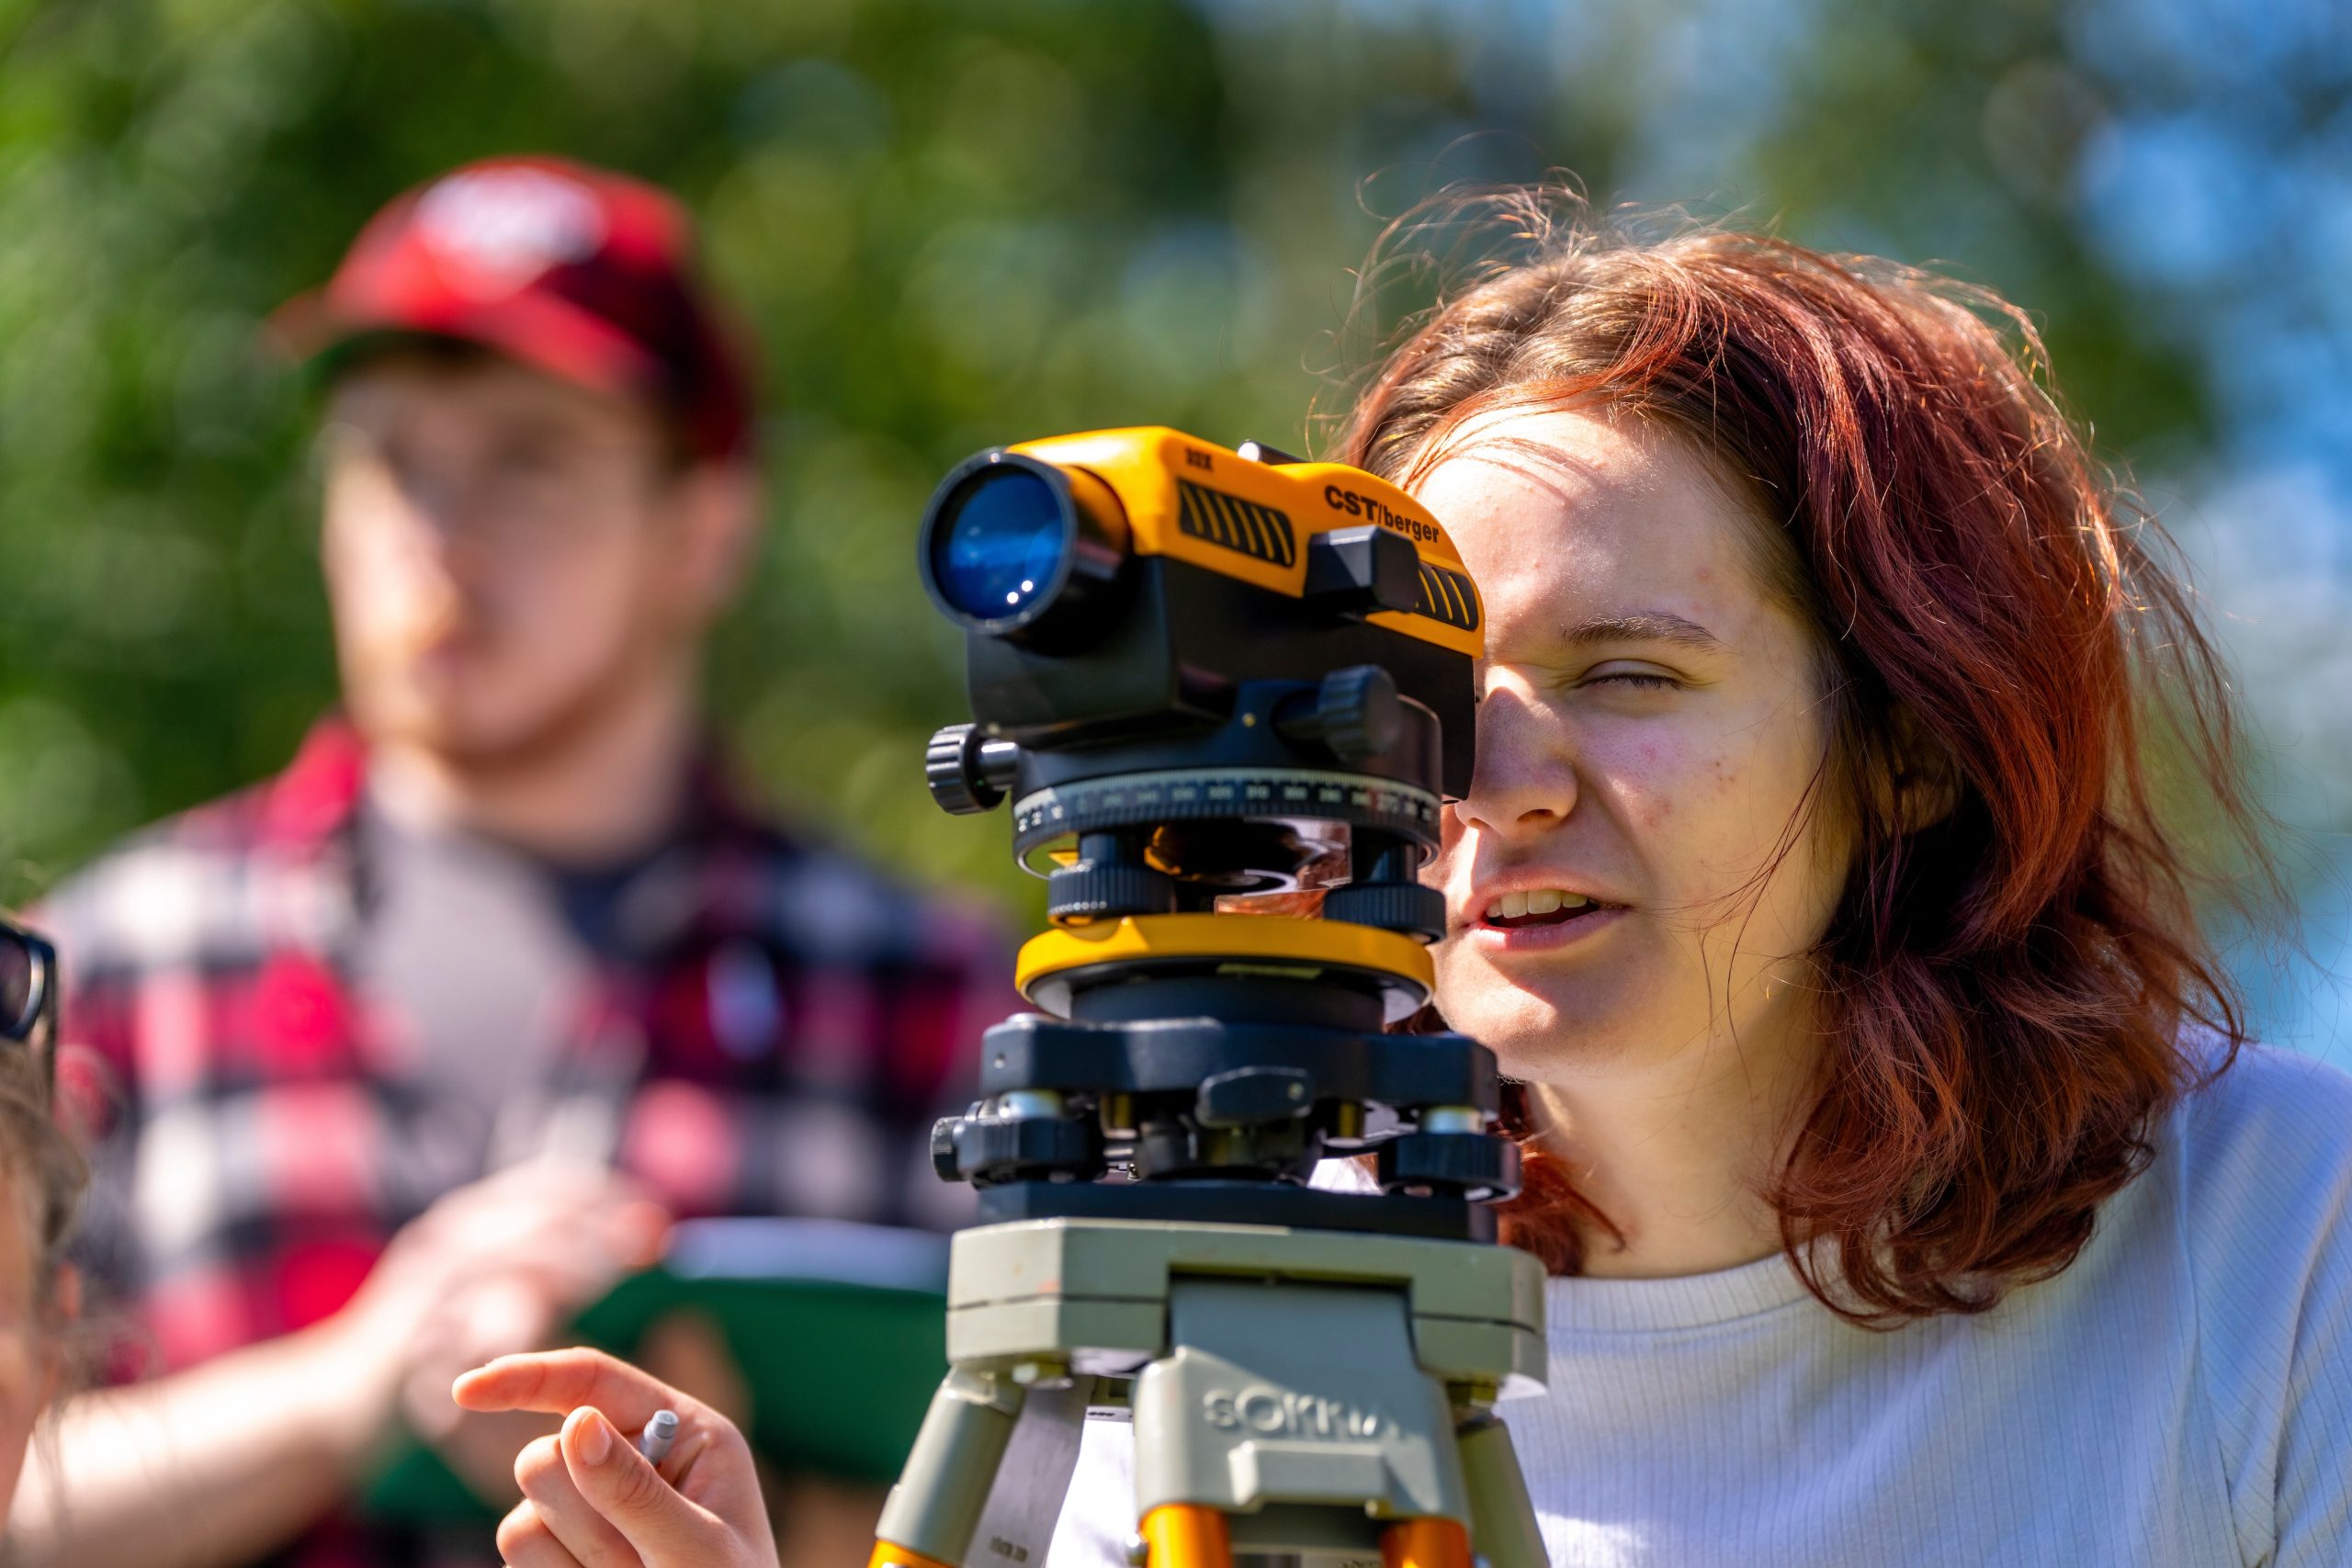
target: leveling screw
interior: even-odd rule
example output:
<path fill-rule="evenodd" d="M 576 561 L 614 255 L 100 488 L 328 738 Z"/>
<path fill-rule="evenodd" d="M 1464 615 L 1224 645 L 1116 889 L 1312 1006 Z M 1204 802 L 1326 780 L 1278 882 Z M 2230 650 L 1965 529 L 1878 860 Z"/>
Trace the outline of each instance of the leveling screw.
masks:
<path fill-rule="evenodd" d="M 1124 1554 L 1127 1562 L 1134 1568 L 1145 1568 L 1149 1557 L 1149 1543 L 1141 1533 L 1132 1533 L 1125 1538 L 1123 1544 Z"/>

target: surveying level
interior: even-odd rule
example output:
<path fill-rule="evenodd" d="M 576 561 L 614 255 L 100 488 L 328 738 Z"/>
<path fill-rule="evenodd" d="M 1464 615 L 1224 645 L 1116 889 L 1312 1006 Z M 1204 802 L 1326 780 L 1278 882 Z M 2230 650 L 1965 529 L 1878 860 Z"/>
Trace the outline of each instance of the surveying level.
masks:
<path fill-rule="evenodd" d="M 1539 1568 L 1544 1554 L 1496 1399 L 1543 1375 L 1541 1266 L 1496 1244 L 1492 1204 L 1518 1190 L 1518 1150 L 1491 1131 L 1498 1093 L 1491 1053 L 1461 1034 L 1387 1032 L 1428 1000 L 1444 901 L 1417 877 L 1438 841 L 1442 799 L 1467 793 L 1482 607 L 1444 530 L 1401 491 L 1360 470 L 1142 427 L 1061 437 L 981 453 L 947 476 L 922 522 L 919 563 L 933 603 L 966 629 L 972 722 L 939 731 L 925 761 L 933 798 L 959 814 L 1011 802 L 1016 858 L 1046 881 L 1050 929 L 1023 948 L 1016 979 L 1036 1008 L 987 1032 L 978 1102 L 934 1130 L 939 1174 L 977 1187 L 980 1222 L 954 1241 L 944 1380 L 878 1523 L 874 1568 L 1042 1563 L 1057 1508 L 1005 1508 L 997 1477 L 1024 1406 L 1123 1410 L 1134 1422 L 1138 1532 L 1129 1555 L 1156 1568 L 1222 1568 L 1237 1560 Z M 1362 1156 L 1377 1191 L 1311 1187 L 1319 1160 Z"/>

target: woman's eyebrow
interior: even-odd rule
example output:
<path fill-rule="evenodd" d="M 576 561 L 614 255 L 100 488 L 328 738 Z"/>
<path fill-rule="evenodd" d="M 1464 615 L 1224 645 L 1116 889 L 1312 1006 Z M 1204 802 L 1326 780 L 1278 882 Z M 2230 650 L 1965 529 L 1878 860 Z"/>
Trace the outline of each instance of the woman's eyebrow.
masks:
<path fill-rule="evenodd" d="M 1568 626 L 1564 636 L 1570 645 L 1630 641 L 1664 642 L 1703 651 L 1720 651 L 1724 645 L 1705 627 L 1679 615 L 1664 612 L 1645 611 L 1623 615 L 1590 618 Z"/>

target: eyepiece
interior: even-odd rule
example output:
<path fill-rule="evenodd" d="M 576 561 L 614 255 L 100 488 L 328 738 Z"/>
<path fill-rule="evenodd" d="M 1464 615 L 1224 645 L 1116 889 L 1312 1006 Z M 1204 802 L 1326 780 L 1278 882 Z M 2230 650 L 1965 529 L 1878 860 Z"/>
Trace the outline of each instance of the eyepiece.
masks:
<path fill-rule="evenodd" d="M 926 588 L 943 613 L 975 632 L 1033 643 L 1077 631 L 1116 579 L 1126 554 L 1126 525 L 1114 496 L 1099 480 L 1013 453 L 999 450 L 978 455 L 953 471 L 933 498 L 922 529 L 921 569 Z"/>

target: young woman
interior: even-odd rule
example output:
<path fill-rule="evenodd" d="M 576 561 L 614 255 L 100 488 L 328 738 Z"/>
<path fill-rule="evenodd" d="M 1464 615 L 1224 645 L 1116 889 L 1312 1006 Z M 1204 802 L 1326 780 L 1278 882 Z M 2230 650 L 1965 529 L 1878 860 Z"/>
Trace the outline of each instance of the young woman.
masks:
<path fill-rule="evenodd" d="M 1339 456 L 1403 483 L 1446 524 L 1486 598 L 1476 778 L 1432 869 L 1451 918 L 1436 954 L 1442 1016 L 1498 1051 L 1530 1178 L 1506 1233 L 1551 1266 L 1549 1393 L 1504 1407 L 1555 1564 L 2338 1564 L 2352 1551 L 2352 1079 L 2243 1043 L 2232 992 L 2196 922 L 2194 848 L 2245 826 L 2224 688 L 2183 585 L 2034 374 L 2041 350 L 2024 316 L 1990 296 L 1883 263 L 1715 231 L 1643 240 L 1545 221 L 1543 192 L 1502 204 L 1535 253 L 1442 304 L 1375 376 L 1347 424 Z M 1123 1427 L 1092 1427 L 1051 1562 L 1114 1562 L 1133 1520 Z"/>

